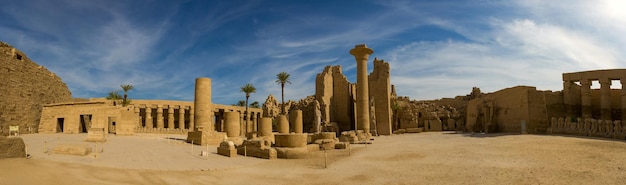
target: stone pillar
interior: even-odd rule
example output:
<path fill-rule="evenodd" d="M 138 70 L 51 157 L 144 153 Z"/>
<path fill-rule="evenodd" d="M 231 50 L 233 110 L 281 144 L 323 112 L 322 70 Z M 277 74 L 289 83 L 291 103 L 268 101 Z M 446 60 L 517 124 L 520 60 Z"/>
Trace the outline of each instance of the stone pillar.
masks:
<path fill-rule="evenodd" d="M 303 133 L 303 119 L 302 110 L 296 110 L 290 112 L 290 117 L 289 121 L 290 123 L 290 127 L 292 130 L 292 132 L 299 133 Z"/>
<path fill-rule="evenodd" d="M 142 125 L 140 124 L 142 124 L 141 120 L 140 109 L 137 104 L 134 108 L 135 114 L 137 115 L 138 119 L 137 127 L 140 128 L 138 127 L 142 127 Z"/>
<path fill-rule="evenodd" d="M 350 49 L 350 54 L 354 56 L 357 64 L 357 81 L 356 94 L 357 104 L 356 108 L 357 114 L 357 130 L 363 130 L 366 134 L 370 134 L 369 100 L 369 96 L 368 75 L 367 64 L 369 55 L 373 53 L 373 50 L 369 49 L 364 43 L 360 45 L 356 45 L 351 51 Z"/>
<path fill-rule="evenodd" d="M 574 109 L 573 111 L 574 105 L 574 104 L 572 100 L 571 91 L 571 86 L 573 82 L 568 80 L 567 80 L 563 82 L 563 100 L 565 107 L 567 116 L 578 117 L 578 115 L 573 115 L 574 113 Z"/>
<path fill-rule="evenodd" d="M 157 121 L 157 128 L 161 129 L 164 128 L 164 123 L 163 110 L 162 105 L 157 105 L 157 113 L 156 117 Z"/>
<path fill-rule="evenodd" d="M 183 106 L 179 106 L 178 113 L 179 113 L 178 128 L 179 129 L 183 130 L 185 125 L 185 111 Z"/>
<path fill-rule="evenodd" d="M 224 128 L 227 135 L 227 137 L 236 137 L 240 136 L 240 130 L 239 113 L 237 112 L 225 112 L 224 115 L 225 119 L 224 117 L 225 123 Z"/>
<path fill-rule="evenodd" d="M 591 81 L 587 79 L 583 79 L 580 81 L 581 85 L 581 97 L 582 117 L 585 118 L 592 118 L 592 109 L 591 104 L 592 106 L 591 97 L 591 88 L 590 90 L 591 85 Z"/>
<path fill-rule="evenodd" d="M 246 121 L 244 117 L 245 115 L 245 111 L 243 112 L 239 112 L 240 128 L 240 135 L 245 135 L 246 133 L 246 127 L 245 122 L 246 124 L 245 120 Z"/>
<path fill-rule="evenodd" d="M 272 132 L 272 118 L 268 117 L 264 117 L 260 119 L 260 121 L 259 126 L 257 134 L 260 137 L 267 136 L 271 136 Z"/>
<path fill-rule="evenodd" d="M 621 123 L 626 123 L 626 79 L 620 79 L 620 80 L 622 87 L 620 95 L 621 95 L 621 109 L 622 119 Z"/>
<path fill-rule="evenodd" d="M 205 129 L 209 131 L 214 131 L 213 127 L 212 120 L 214 114 L 211 108 L 211 78 L 196 78 L 195 91 L 194 103 L 195 115 L 194 120 L 196 127 L 196 131 L 201 131 Z"/>
<path fill-rule="evenodd" d="M 189 118 L 189 131 L 195 131 L 195 122 L 194 124 L 195 118 L 195 109 L 192 107 L 190 107 L 189 110 L 190 117 Z"/>
<path fill-rule="evenodd" d="M 612 120 L 611 105 L 611 95 L 610 93 L 611 79 L 605 78 L 607 79 L 600 79 L 601 89 L 601 119 L 606 120 Z"/>
<path fill-rule="evenodd" d="M 285 134 L 289 133 L 289 121 L 288 121 L 286 116 L 284 115 L 279 115 L 278 118 L 278 132 L 282 134 L 285 133 Z"/>
<path fill-rule="evenodd" d="M 170 105 L 168 109 L 168 129 L 174 129 L 175 125 L 174 127 L 174 107 Z"/>
<path fill-rule="evenodd" d="M 145 127 L 148 128 L 152 128 L 154 127 L 153 123 L 152 110 L 151 105 L 147 105 L 145 109 L 145 117 L 146 115 L 145 123 Z"/>

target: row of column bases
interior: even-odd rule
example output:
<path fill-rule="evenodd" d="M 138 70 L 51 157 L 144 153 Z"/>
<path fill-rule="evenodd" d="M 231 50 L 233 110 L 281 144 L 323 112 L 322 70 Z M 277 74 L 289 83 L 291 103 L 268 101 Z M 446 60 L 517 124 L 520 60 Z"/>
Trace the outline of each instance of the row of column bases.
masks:
<path fill-rule="evenodd" d="M 194 108 L 190 106 L 176 105 L 156 105 L 156 108 L 152 108 L 155 106 L 136 106 L 134 109 L 139 118 L 135 131 L 138 132 L 171 132 L 176 131 L 185 132 L 194 130 L 195 126 L 194 119 Z M 213 113 L 214 122 L 216 131 L 224 131 L 224 110 L 221 109 Z M 257 117 L 260 116 L 260 113 L 251 112 L 246 121 L 246 119 L 243 112 L 230 110 L 239 114 L 240 122 L 248 124 L 249 123 L 256 126 Z"/>
<path fill-rule="evenodd" d="M 612 138 L 619 139 L 626 139 L 626 127 L 623 126 L 620 120 L 613 121 L 609 120 L 598 120 L 590 118 L 584 119 L 579 118 L 573 121 L 571 118 L 556 118 L 552 117 L 550 126 L 548 129 L 548 133 L 553 134 L 564 134 L 585 136 L 598 137 Z"/>
<path fill-rule="evenodd" d="M 612 79 L 607 78 L 603 78 L 598 80 L 601 86 L 600 91 L 601 96 L 600 99 L 600 106 L 601 114 L 600 119 L 605 120 L 613 120 L 612 116 L 611 97 L 611 88 L 610 88 Z M 581 106 L 582 118 L 592 118 L 592 103 L 591 86 L 592 80 L 588 79 L 580 79 L 581 93 Z M 620 79 L 622 87 L 620 94 L 621 96 L 621 109 L 622 111 L 621 120 L 626 120 L 626 79 Z M 574 104 L 570 93 L 566 92 L 564 94 L 565 103 L 568 107 L 570 115 L 578 111 L 572 110 Z M 564 90 L 569 91 L 574 81 L 565 80 L 564 83 Z"/>

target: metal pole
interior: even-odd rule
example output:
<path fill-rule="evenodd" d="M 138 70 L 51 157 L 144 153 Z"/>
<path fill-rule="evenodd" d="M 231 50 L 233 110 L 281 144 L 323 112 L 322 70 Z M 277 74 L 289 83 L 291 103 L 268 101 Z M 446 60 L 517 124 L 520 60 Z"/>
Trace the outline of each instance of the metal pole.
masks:
<path fill-rule="evenodd" d="M 208 160 L 208 157 L 209 145 L 207 142 L 206 148 L 207 146 L 206 151 L 206 157 Z"/>
<path fill-rule="evenodd" d="M 244 146 L 244 157 L 247 157 L 247 146 Z"/>

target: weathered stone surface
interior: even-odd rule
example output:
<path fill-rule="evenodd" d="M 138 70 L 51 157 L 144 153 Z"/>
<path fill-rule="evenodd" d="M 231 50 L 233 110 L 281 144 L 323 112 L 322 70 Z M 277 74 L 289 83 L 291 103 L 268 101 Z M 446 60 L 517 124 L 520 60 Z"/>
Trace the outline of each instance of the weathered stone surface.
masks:
<path fill-rule="evenodd" d="M 90 128 L 88 131 L 87 137 L 86 141 L 91 142 L 103 142 L 105 141 L 105 137 L 104 128 Z"/>
<path fill-rule="evenodd" d="M 20 126 L 20 133 L 28 133 L 30 128 L 33 133 L 37 131 L 43 104 L 63 102 L 72 100 L 71 94 L 65 83 L 57 76 L 44 67 L 39 65 L 32 61 L 23 53 L 4 42 L 0 42 L 0 129 L 0 133 L 8 133 L 9 125 L 15 125 Z"/>
<path fill-rule="evenodd" d="M 275 148 L 277 155 L 278 158 L 287 159 L 299 159 L 306 158 L 310 155 L 308 147 L 304 146 L 303 147 L 289 148 Z"/>
<path fill-rule="evenodd" d="M 236 157 L 237 155 L 237 150 L 236 150 L 234 142 L 230 141 L 224 141 L 220 143 L 220 144 L 217 148 L 217 152 L 220 156 L 221 155 L 229 157 Z"/>
<path fill-rule="evenodd" d="M 85 156 L 92 152 L 92 148 L 82 144 L 60 144 L 56 146 L 55 146 L 51 153 L 55 154 L 72 155 Z"/>
<path fill-rule="evenodd" d="M 1 136 L 0 137 L 0 159 L 5 158 L 15 158 L 26 157 L 25 148 L 25 144 L 22 138 L 8 138 Z"/>
<path fill-rule="evenodd" d="M 305 147 L 307 143 L 307 134 L 299 134 L 294 133 L 290 134 L 276 134 L 275 137 L 275 146 L 278 147 L 287 147 L 291 148 L 300 147 Z"/>

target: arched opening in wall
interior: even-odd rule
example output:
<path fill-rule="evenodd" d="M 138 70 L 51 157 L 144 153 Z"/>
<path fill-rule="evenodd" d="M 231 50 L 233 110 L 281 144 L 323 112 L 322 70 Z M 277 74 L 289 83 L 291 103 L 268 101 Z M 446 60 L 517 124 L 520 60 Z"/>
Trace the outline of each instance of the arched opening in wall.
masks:
<path fill-rule="evenodd" d="M 64 129 L 64 118 L 57 118 L 57 127 L 56 132 L 59 133 L 63 133 Z"/>

